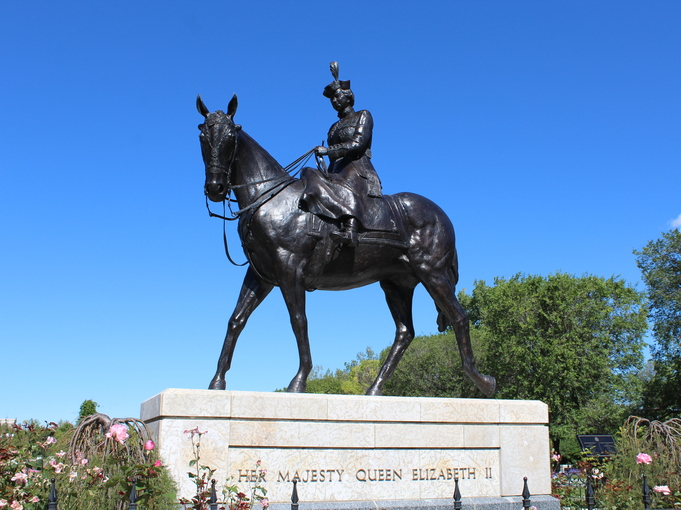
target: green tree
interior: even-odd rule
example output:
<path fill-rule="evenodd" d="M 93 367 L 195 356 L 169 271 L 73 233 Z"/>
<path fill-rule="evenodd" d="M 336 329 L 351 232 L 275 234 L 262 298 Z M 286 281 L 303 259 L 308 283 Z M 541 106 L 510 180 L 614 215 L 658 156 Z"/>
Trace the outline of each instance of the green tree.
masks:
<path fill-rule="evenodd" d="M 617 277 L 606 279 L 594 276 L 575 277 L 564 273 L 557 273 L 546 277 L 517 275 L 509 279 L 497 278 L 493 287 L 478 280 L 471 295 L 461 293 L 460 302 L 469 311 L 472 329 L 482 335 L 486 345 L 480 367 L 497 378 L 497 398 L 541 400 L 549 405 L 551 434 L 555 449 L 568 456 L 577 452 L 575 433 L 614 433 L 626 416 L 628 406 L 638 403 L 642 382 L 636 375 L 643 363 L 644 334 L 647 328 L 644 296 Z"/>
<path fill-rule="evenodd" d="M 398 365 L 392 377 L 386 383 L 384 387 L 384 395 L 440 397 L 457 398 L 475 397 L 480 398 L 484 396 L 463 372 L 456 339 L 453 331 L 449 330 L 444 333 L 426 336 L 419 336 L 414 339 Z M 471 338 L 474 352 L 478 360 L 483 359 L 485 344 L 482 340 L 482 334 L 477 331 L 471 331 Z M 391 346 L 388 346 L 382 353 L 381 357 L 386 358 Z"/>
<path fill-rule="evenodd" d="M 675 229 L 662 234 L 661 238 L 650 242 L 640 251 L 634 251 L 647 291 L 655 341 L 652 351 L 654 366 L 654 374 L 646 388 L 644 402 L 644 413 L 649 417 L 661 419 L 670 418 L 681 413 L 681 232 Z"/>
<path fill-rule="evenodd" d="M 79 414 L 78 418 L 76 423 L 79 424 L 82 420 L 82 419 L 86 417 L 97 413 L 97 407 L 99 407 L 98 403 L 88 399 L 83 402 L 80 407 Z"/>
<path fill-rule="evenodd" d="M 308 378 L 306 392 L 311 393 L 342 394 L 364 394 L 377 376 L 380 365 L 379 356 L 368 346 L 365 352 L 358 353 L 356 359 L 345 363 L 344 369 L 338 369 L 334 372 L 328 370 L 324 371 L 322 367 L 316 366 Z"/>

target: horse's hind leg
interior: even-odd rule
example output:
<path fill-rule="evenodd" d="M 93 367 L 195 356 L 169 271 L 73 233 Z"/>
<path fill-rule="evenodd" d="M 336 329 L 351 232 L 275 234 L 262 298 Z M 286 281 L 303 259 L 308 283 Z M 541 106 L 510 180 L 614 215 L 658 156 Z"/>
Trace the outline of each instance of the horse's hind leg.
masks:
<path fill-rule="evenodd" d="M 253 269 L 249 266 L 248 270 L 245 277 L 235 309 L 229 321 L 226 335 L 218 363 L 216 374 L 209 385 L 209 389 L 226 389 L 225 375 L 230 366 L 237 340 L 251 314 L 265 298 L 274 286 L 263 281 L 258 277 Z"/>
<path fill-rule="evenodd" d="M 396 333 L 393 345 L 375 381 L 367 391 L 366 395 L 381 395 L 384 383 L 391 377 L 402 356 L 415 336 L 412 317 L 412 305 L 414 289 L 418 282 L 416 279 L 406 278 L 399 281 L 381 281 L 380 284 L 385 294 L 387 303 L 396 325 Z"/>
<path fill-rule="evenodd" d="M 444 314 L 454 330 L 462 362 L 463 369 L 476 385 L 485 395 L 490 396 L 495 393 L 496 383 L 494 377 L 480 374 L 476 368 L 470 338 L 468 315 L 458 301 L 455 295 L 455 285 L 449 275 L 435 274 L 430 273 L 423 281 L 424 285 L 436 304 L 441 314 Z M 437 322 L 440 323 L 442 316 Z"/>

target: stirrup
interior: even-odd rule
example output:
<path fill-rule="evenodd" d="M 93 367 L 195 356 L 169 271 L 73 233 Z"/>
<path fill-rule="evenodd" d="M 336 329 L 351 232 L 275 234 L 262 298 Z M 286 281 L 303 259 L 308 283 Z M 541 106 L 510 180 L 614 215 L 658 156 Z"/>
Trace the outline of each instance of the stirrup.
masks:
<path fill-rule="evenodd" d="M 343 230 L 330 232 L 330 236 L 334 243 L 346 245 L 353 248 L 357 246 L 359 242 L 357 228 L 357 221 L 355 218 L 351 218 L 345 222 Z"/>

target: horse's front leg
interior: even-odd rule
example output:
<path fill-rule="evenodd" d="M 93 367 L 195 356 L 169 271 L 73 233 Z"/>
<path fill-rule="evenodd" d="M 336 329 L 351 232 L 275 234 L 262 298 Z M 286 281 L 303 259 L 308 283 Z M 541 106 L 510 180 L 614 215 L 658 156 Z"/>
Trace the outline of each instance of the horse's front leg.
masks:
<path fill-rule="evenodd" d="M 263 281 L 257 275 L 250 265 L 245 277 L 235 309 L 229 321 L 226 335 L 218 363 L 216 373 L 209 386 L 209 389 L 226 389 L 225 373 L 230 367 L 237 340 L 251 314 L 272 290 L 273 285 Z"/>
<path fill-rule="evenodd" d="M 289 313 L 291 323 L 298 347 L 300 362 L 298 372 L 287 387 L 288 392 L 300 393 L 305 392 L 307 378 L 312 368 L 312 364 L 308 334 L 308 327 L 305 308 L 305 301 L 304 274 L 300 264 L 288 263 L 287 275 L 279 285 Z"/>

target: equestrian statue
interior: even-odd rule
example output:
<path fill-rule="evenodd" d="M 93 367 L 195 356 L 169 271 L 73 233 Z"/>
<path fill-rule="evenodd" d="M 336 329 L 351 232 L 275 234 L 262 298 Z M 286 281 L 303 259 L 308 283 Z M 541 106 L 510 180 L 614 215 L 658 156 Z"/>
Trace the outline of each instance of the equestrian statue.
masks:
<path fill-rule="evenodd" d="M 367 395 L 381 395 L 384 383 L 389 379 L 415 335 L 412 317 L 412 301 L 415 287 L 421 282 L 436 304 L 439 331 L 451 327 L 455 333 L 464 371 L 485 395 L 490 396 L 495 392 L 495 378 L 477 371 L 470 341 L 468 316 L 456 298 L 455 289 L 458 279 L 458 264 L 453 225 L 442 209 L 428 199 L 413 193 L 382 194 L 380 181 L 371 161 L 373 118 L 367 110 L 354 111 L 354 98 L 349 81 L 339 80 L 338 64 L 333 62 L 330 69 L 335 80 L 322 91 L 337 112 L 339 119 L 329 130 L 327 147 L 314 147 L 318 168 L 303 168 L 300 178 L 294 178 L 233 120 L 239 103 L 235 94 L 226 111 L 210 112 L 199 95 L 196 107 L 205 120 L 198 128 L 206 176 L 204 191 L 208 200 L 215 202 L 234 200 L 238 203 L 238 230 L 248 266 L 236 307 L 230 319 L 215 375 L 208 389 L 226 389 L 225 374 L 230 367 L 236 343 L 249 317 L 275 286 L 280 288 L 288 310 L 299 353 L 299 369 L 286 389 L 290 392 L 304 392 L 312 364 L 305 307 L 306 290 L 346 290 L 379 282 L 396 325 L 396 335 L 391 349 Z M 323 159 L 325 155 L 331 160 L 328 169 Z"/>

